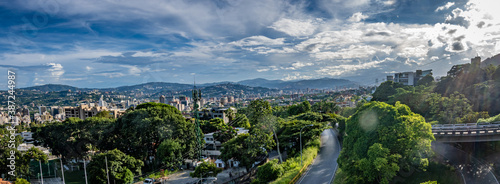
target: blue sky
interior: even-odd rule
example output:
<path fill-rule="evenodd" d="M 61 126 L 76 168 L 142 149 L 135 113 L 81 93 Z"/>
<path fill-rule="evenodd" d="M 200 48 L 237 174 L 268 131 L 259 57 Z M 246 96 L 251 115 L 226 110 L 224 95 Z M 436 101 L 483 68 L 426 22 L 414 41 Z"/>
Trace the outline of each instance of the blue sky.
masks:
<path fill-rule="evenodd" d="M 0 71 L 16 70 L 18 87 L 48 84 L 65 84 L 80 87 L 112 87 L 158 81 L 184 83 L 191 83 L 195 74 L 198 83 L 225 81 L 236 81 L 255 78 L 290 80 L 309 79 L 328 77 L 349 79 L 365 84 L 373 84 L 376 77 L 380 80 L 391 73 L 421 69 L 433 69 L 435 76 L 445 75 L 452 65 L 467 62 L 476 55 L 486 58 L 500 53 L 500 14 L 496 7 L 500 7 L 500 2 L 495 0 L 446 1 L 432 0 L 312 0 L 174 0 L 164 1 L 92 0 L 84 1 L 62 0 L 19 0 L 0 2 L 0 29 L 4 34 L 0 34 Z M 0 83 L 6 84 L 6 77 L 0 77 Z M 6 85 L 1 85 L 0 89 L 6 89 Z"/>

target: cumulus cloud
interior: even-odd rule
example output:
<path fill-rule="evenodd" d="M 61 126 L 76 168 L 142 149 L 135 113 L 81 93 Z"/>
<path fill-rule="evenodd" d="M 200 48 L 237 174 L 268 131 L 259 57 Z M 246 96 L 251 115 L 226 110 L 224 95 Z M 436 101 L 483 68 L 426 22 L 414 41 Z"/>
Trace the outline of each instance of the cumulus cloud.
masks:
<path fill-rule="evenodd" d="M 449 9 L 450 7 L 455 5 L 455 2 L 448 2 L 444 5 L 439 7 L 434 11 L 436 12 Z"/>
<path fill-rule="evenodd" d="M 369 17 L 370 16 L 364 15 L 360 12 L 357 12 L 353 14 L 348 20 L 348 21 L 353 22 L 359 22 Z"/>
<path fill-rule="evenodd" d="M 452 11 L 452 15 L 448 15 L 445 21 L 445 23 L 460 25 L 465 27 L 469 27 L 470 23 L 470 18 L 465 15 L 464 14 L 463 10 L 459 8 L 457 8 Z"/>
<path fill-rule="evenodd" d="M 288 35 L 297 37 L 302 36 L 309 36 L 313 34 L 318 26 L 318 25 L 323 21 L 319 19 L 313 20 L 309 19 L 305 20 L 297 20 L 285 18 L 283 18 L 275 22 L 270 26 L 269 27 L 275 30 L 288 34 Z"/>
<path fill-rule="evenodd" d="M 232 42 L 228 43 L 231 45 L 243 47 L 244 46 L 262 46 L 260 45 L 269 46 L 283 45 L 285 40 L 286 39 L 282 38 L 272 39 L 265 36 L 260 35 L 258 36 L 253 36 L 242 39 L 237 41 Z"/>

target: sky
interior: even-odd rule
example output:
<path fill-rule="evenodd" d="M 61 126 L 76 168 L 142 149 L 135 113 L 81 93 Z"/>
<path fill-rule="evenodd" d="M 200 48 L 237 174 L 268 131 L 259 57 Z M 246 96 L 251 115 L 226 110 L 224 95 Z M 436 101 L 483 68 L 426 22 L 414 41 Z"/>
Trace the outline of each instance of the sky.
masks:
<path fill-rule="evenodd" d="M 376 79 L 382 80 L 388 75 L 400 72 L 432 69 L 435 76 L 444 76 L 452 65 L 470 62 L 470 58 L 478 55 L 485 59 L 500 53 L 500 0 L 466 0 L 452 1 L 430 0 L 203 0 L 147 0 L 143 1 L 127 0 L 13 0 L 0 2 L 0 47 L 0 72 L 6 75 L 0 78 L 0 89 L 7 90 L 7 70 L 15 70 L 17 87 L 23 87 L 47 84 L 64 84 L 79 87 L 100 88 L 156 82 L 192 83 L 195 77 L 197 83 L 204 83 L 224 81 L 237 81 L 256 78 L 288 80 L 314 79 L 327 77 L 348 79 L 364 84 L 374 84 Z"/>

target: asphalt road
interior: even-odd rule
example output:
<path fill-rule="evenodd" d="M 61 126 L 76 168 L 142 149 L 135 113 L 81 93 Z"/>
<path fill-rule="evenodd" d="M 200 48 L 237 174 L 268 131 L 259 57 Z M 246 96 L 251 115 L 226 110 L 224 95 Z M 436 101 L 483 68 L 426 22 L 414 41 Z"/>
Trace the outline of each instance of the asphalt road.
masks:
<path fill-rule="evenodd" d="M 432 147 L 435 152 L 443 156 L 448 159 L 451 164 L 455 165 L 460 172 L 466 184 L 490 184 L 490 183 L 494 184 L 498 184 L 497 180 L 491 171 L 492 168 L 488 165 L 471 156 L 465 152 L 454 147 L 448 144 L 436 142 L 432 142 Z"/>
<path fill-rule="evenodd" d="M 298 182 L 300 184 L 330 184 L 333 179 L 338 166 L 337 159 L 340 153 L 340 144 L 336 134 L 332 129 L 327 129 L 322 132 L 321 137 L 321 147 L 319 152 L 317 156 L 306 172 Z"/>

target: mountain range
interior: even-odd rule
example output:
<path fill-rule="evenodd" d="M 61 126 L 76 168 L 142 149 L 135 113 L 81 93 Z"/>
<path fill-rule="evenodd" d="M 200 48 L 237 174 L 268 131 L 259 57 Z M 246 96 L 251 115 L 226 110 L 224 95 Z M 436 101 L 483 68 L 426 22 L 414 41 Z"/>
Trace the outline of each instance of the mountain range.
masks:
<path fill-rule="evenodd" d="M 242 85 L 242 86 L 266 88 L 282 90 L 311 89 L 333 89 L 341 87 L 355 87 L 359 84 L 345 79 L 339 79 L 327 78 L 291 81 L 275 80 L 269 80 L 261 78 L 256 78 L 258 79 L 245 80 L 237 82 L 218 82 L 214 83 L 198 84 L 199 88 L 204 88 L 223 85 L 232 85 L 232 87 Z M 167 91 L 180 91 L 194 88 L 192 84 L 186 84 L 162 82 L 150 82 L 148 83 L 127 86 L 123 86 L 112 88 L 103 88 L 99 89 L 93 88 L 80 88 L 67 85 L 55 84 L 50 84 L 21 88 L 25 90 L 34 90 L 43 92 L 62 91 L 86 91 L 95 90 L 106 91 L 123 92 L 142 91 L 144 92 L 155 93 Z"/>

